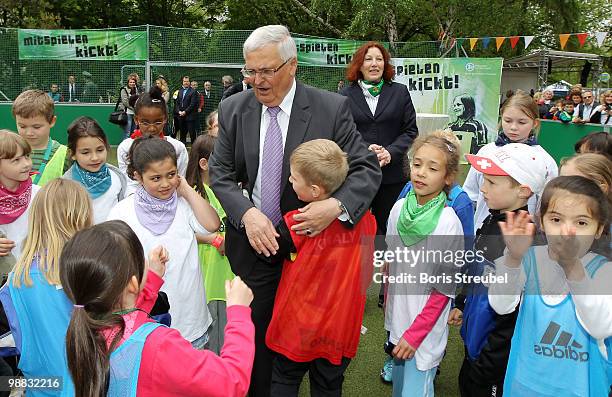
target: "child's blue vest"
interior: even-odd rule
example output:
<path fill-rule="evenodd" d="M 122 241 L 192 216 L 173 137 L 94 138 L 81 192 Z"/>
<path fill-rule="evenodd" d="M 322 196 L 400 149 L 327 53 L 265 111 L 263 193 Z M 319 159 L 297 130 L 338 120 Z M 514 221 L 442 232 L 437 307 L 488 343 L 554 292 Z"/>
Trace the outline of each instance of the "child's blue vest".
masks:
<path fill-rule="evenodd" d="M 587 333 L 577 319 L 573 301 L 569 293 L 562 302 L 556 305 L 547 305 L 540 295 L 536 262 L 534 250 L 532 247 L 522 260 L 527 278 L 526 289 L 521 305 L 513 338 L 509 361 L 504 384 L 504 397 L 555 397 L 576 396 L 593 397 L 608 396 L 610 385 L 607 374 L 610 367 L 601 353 L 596 340 Z M 608 260 L 601 256 L 597 256 L 584 267 L 590 278 Z"/>
<path fill-rule="evenodd" d="M 147 322 L 142 325 L 110 355 L 110 378 L 108 396 L 126 396 L 124 397 L 136 396 L 139 372 L 144 345 L 147 338 L 156 328 L 164 325 L 154 322 Z"/>
<path fill-rule="evenodd" d="M 65 339 L 73 305 L 62 290 L 53 285 L 49 284 L 44 275 L 39 271 L 36 262 L 31 267 L 30 276 L 34 285 L 26 286 L 23 282 L 19 288 L 14 287 L 13 273 L 9 275 L 8 287 L 18 320 L 21 332 L 21 358 L 18 365 L 26 377 L 40 378 L 46 376 L 62 377 L 62 390 L 27 389 L 28 396 L 74 396 L 74 390 L 67 364 Z"/>

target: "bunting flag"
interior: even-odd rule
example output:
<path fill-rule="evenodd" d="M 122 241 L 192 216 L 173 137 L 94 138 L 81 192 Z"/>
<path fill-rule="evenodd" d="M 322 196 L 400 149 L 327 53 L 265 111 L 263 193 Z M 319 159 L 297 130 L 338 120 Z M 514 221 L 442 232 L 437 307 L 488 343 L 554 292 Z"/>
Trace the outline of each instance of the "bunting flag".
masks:
<path fill-rule="evenodd" d="M 452 38 L 450 46 L 456 45 L 457 48 L 463 46 L 464 42 L 469 41 L 471 51 L 474 51 L 479 40 L 481 40 L 483 49 L 487 49 L 492 38 L 494 38 L 496 43 L 496 48 L 498 52 L 507 38 L 508 38 L 512 49 L 515 49 L 521 37 L 524 39 L 524 48 L 527 49 L 535 38 L 535 36 L 496 36 L 498 37 L 488 37 Z M 583 47 L 590 33 L 568 33 L 566 34 L 558 34 L 562 51 L 565 48 L 570 37 L 575 34 L 581 47 Z M 609 32 L 595 32 L 590 35 L 595 37 L 598 46 L 601 47 Z"/>
<path fill-rule="evenodd" d="M 596 38 L 598 46 L 599 47 L 601 47 L 608 33 L 609 32 L 595 32 L 594 34 Z"/>
<path fill-rule="evenodd" d="M 511 48 L 513 49 L 515 48 L 520 38 L 519 36 L 512 36 L 511 38 L 510 36 L 510 40 Z"/>
<path fill-rule="evenodd" d="M 478 41 L 478 38 L 469 38 L 470 46 L 470 50 L 473 51 Z"/>
<path fill-rule="evenodd" d="M 501 46 L 502 46 L 506 38 L 507 37 L 496 37 L 496 45 L 497 51 L 499 51 Z"/>
<path fill-rule="evenodd" d="M 570 34 L 559 34 L 559 37 L 562 51 L 564 49 L 570 36 Z"/>
<path fill-rule="evenodd" d="M 588 34 L 586 33 L 578 33 L 576 35 L 580 44 L 580 47 L 583 47 L 587 38 Z"/>

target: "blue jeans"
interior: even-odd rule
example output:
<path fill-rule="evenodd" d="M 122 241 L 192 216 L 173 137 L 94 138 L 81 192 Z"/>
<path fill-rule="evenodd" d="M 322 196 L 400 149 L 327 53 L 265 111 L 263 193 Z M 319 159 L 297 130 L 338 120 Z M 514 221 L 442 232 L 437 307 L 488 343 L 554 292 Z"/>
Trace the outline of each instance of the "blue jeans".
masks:
<path fill-rule="evenodd" d="M 124 134 L 123 138 L 124 140 L 129 138 L 134 130 L 135 125 L 134 122 L 134 115 L 132 114 L 127 114 L 127 122 L 124 126 Z"/>

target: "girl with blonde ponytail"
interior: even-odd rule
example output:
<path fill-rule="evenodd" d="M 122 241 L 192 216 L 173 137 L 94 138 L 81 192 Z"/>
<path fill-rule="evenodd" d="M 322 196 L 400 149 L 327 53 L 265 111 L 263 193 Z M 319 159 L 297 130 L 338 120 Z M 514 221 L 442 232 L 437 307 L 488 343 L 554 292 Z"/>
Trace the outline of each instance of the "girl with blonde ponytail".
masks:
<path fill-rule="evenodd" d="M 0 291 L 0 298 L 7 315 L 16 346 L 22 355 L 18 366 L 27 378 L 32 378 L 54 376 L 63 377 L 62 395 L 71 395 L 72 386 L 67 371 L 65 348 L 65 336 L 73 306 L 66 296 L 60 283 L 59 270 L 60 254 L 64 245 L 77 231 L 89 227 L 92 222 L 91 200 L 86 190 L 76 182 L 63 179 L 55 179 L 44 186 L 34 198 L 29 215 L 27 237 L 23 245 L 22 253 L 13 271 L 9 275 L 7 284 Z M 28 396 L 40 396 L 51 395 L 51 391 L 28 390 Z"/>

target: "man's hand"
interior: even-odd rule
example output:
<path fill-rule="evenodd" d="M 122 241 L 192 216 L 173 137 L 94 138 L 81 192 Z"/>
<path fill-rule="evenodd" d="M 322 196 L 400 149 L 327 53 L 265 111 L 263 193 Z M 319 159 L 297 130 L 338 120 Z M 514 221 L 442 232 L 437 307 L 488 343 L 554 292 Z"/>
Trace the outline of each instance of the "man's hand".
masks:
<path fill-rule="evenodd" d="M 263 214 L 260 210 L 255 207 L 253 207 L 245 212 L 242 219 L 249 242 L 255 251 L 259 254 L 264 254 L 267 258 L 271 255 L 275 255 L 279 247 L 278 243 L 276 239 L 279 235 L 276 231 L 274 226 L 267 216 Z"/>
<path fill-rule="evenodd" d="M 186 112 L 184 111 L 179 111 L 178 113 L 180 117 L 184 117 L 186 114 Z"/>
<path fill-rule="evenodd" d="M 336 199 L 331 197 L 321 201 L 312 202 L 304 207 L 299 209 L 300 214 L 294 214 L 294 220 L 299 223 L 293 225 L 291 229 L 299 235 L 307 235 L 312 237 L 317 235 L 336 219 L 342 212 Z"/>
<path fill-rule="evenodd" d="M 394 357 L 398 359 L 404 360 L 408 360 L 413 358 L 416 351 L 402 336 L 398 343 L 395 347 L 392 352 Z"/>

